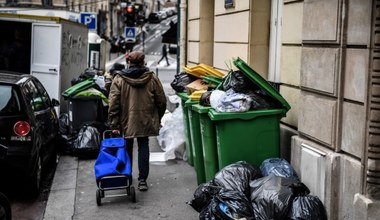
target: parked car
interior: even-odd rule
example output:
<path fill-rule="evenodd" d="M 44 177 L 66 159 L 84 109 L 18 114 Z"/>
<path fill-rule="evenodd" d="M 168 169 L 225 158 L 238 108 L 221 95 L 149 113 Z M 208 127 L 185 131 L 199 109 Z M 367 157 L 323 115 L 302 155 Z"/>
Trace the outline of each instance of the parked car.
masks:
<path fill-rule="evenodd" d="M 174 15 L 174 11 L 170 8 L 165 8 L 161 11 L 165 11 L 167 15 L 167 17 L 172 17 L 170 16 Z"/>
<path fill-rule="evenodd" d="M 162 15 L 160 13 L 156 12 L 152 12 L 151 14 L 150 12 L 148 19 L 149 23 L 157 23 L 161 22 L 162 18 Z"/>
<path fill-rule="evenodd" d="M 177 48 L 178 48 L 177 44 L 169 44 L 169 53 L 172 54 L 177 54 Z"/>
<path fill-rule="evenodd" d="M 0 72 L 0 144 L 6 147 L 6 153 L 0 157 L 0 178 L 2 183 L 10 181 L 20 181 L 25 184 L 25 187 L 30 195 L 38 195 L 40 188 L 41 178 L 48 170 L 51 164 L 58 161 L 58 149 L 55 142 L 58 136 L 59 126 L 59 121 L 54 107 L 58 106 L 59 102 L 55 99 L 50 99 L 49 95 L 44 87 L 38 79 L 31 75 L 23 75 L 19 73 L 9 73 Z"/>
<path fill-rule="evenodd" d="M 167 12 L 163 10 L 159 10 L 161 11 L 158 11 L 159 16 L 161 16 L 161 20 L 163 20 L 167 18 L 168 16 Z"/>

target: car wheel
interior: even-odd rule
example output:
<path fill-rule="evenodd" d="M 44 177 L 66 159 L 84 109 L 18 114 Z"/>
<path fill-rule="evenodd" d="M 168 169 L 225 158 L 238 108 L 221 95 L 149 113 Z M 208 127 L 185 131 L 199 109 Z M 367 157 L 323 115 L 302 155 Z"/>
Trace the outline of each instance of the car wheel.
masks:
<path fill-rule="evenodd" d="M 29 181 L 28 185 L 29 191 L 32 196 L 37 196 L 39 193 L 41 184 L 42 168 L 42 159 L 40 155 L 38 155 L 37 162 L 37 164 Z"/>
<path fill-rule="evenodd" d="M 9 201 L 5 195 L 1 193 L 0 194 L 0 219 L 9 220 L 13 219 L 12 218 L 11 206 Z"/>

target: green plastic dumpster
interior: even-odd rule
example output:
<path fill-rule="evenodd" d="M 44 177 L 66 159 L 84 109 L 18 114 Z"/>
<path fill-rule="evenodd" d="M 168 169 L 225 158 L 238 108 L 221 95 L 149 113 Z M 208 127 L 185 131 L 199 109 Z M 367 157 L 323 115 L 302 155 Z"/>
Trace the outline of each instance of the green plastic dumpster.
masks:
<path fill-rule="evenodd" d="M 195 103 L 190 100 L 184 103 L 188 110 L 190 138 L 191 143 L 193 152 L 193 156 L 194 166 L 196 171 L 197 181 L 198 185 L 206 182 L 205 173 L 204 161 L 203 156 L 203 149 L 201 137 L 200 123 L 199 114 L 192 110 L 192 106 L 198 103 Z"/>
<path fill-rule="evenodd" d="M 190 131 L 188 113 L 188 108 L 189 107 L 185 106 L 185 102 L 189 100 L 189 98 L 187 93 L 183 92 L 184 93 L 177 93 L 175 94 L 181 98 L 181 103 L 183 114 L 184 121 L 185 125 L 185 137 L 186 147 L 187 161 L 189 165 L 194 166 L 193 156 L 193 152 L 192 147 L 190 136 Z"/>
<path fill-rule="evenodd" d="M 255 110 L 239 113 L 218 112 L 213 109 L 209 111 L 208 115 L 215 125 L 216 132 L 218 160 L 219 170 L 230 164 L 243 160 L 258 166 L 267 158 L 280 156 L 280 119 L 285 116 L 290 106 L 282 96 L 263 78 L 251 68 L 241 59 L 237 58 L 233 62 L 235 66 L 257 85 L 275 100 L 282 107 L 275 109 Z"/>
<path fill-rule="evenodd" d="M 194 114 L 199 114 L 200 127 L 202 147 L 203 151 L 203 158 L 204 162 L 205 178 L 206 182 L 210 181 L 214 178 L 216 173 L 219 171 L 217 151 L 216 137 L 216 133 L 214 124 L 208 115 L 209 110 L 213 108 L 207 106 L 203 106 L 199 104 L 192 105 L 192 110 Z"/>

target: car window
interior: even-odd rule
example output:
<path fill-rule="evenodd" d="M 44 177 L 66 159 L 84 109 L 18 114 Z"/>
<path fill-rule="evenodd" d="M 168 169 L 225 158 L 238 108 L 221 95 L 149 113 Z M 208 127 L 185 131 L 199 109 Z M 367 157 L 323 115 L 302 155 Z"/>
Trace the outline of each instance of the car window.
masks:
<path fill-rule="evenodd" d="M 29 81 L 25 83 L 25 85 L 24 89 L 28 105 L 29 104 L 30 104 L 34 112 L 43 110 L 47 109 L 47 107 L 45 97 L 40 94 L 36 86 L 33 82 L 34 81 L 29 80 Z"/>
<path fill-rule="evenodd" d="M 9 85 L 0 85 L 0 115 L 10 115 L 20 113 L 21 111 L 20 101 L 16 91 L 13 86 Z"/>
<path fill-rule="evenodd" d="M 43 86 L 39 81 L 34 81 L 35 84 L 37 88 L 41 95 L 41 97 L 45 103 L 46 106 L 51 106 L 51 101 L 49 96 L 46 90 Z"/>

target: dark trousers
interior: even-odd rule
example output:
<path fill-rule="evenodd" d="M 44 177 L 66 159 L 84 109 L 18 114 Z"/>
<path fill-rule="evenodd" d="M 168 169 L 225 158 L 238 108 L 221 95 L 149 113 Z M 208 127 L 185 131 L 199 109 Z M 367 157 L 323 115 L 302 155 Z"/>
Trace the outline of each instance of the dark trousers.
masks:
<path fill-rule="evenodd" d="M 150 154 L 149 149 L 149 137 L 139 137 L 135 139 L 137 139 L 138 149 L 138 167 L 139 171 L 138 180 L 145 180 L 148 178 L 149 172 L 149 158 Z M 133 162 L 133 146 L 134 140 L 133 138 L 131 139 L 126 139 L 127 145 L 127 150 L 131 163 L 132 166 Z"/>
<path fill-rule="evenodd" d="M 159 61 L 158 60 L 158 64 L 165 58 L 168 66 L 169 64 L 169 63 L 167 55 L 163 55 Z"/>

